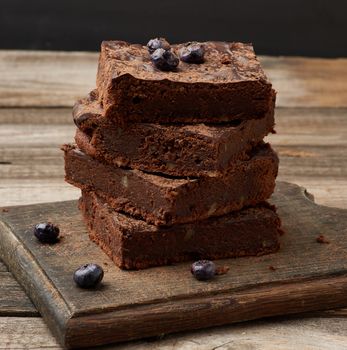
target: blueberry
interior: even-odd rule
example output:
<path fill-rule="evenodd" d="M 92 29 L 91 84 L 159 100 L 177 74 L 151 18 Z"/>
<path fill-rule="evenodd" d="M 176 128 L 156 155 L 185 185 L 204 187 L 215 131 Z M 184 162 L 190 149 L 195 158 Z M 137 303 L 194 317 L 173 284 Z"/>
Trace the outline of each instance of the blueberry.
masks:
<path fill-rule="evenodd" d="M 77 269 L 74 273 L 73 279 L 78 286 L 82 288 L 92 288 L 98 285 L 101 281 L 103 279 L 104 273 L 103 269 L 99 265 L 90 263 L 91 264 L 86 264 Z"/>
<path fill-rule="evenodd" d="M 216 269 L 215 265 L 212 261 L 206 260 L 201 260 L 194 262 L 191 267 L 191 272 L 197 280 L 207 280 L 212 279 L 215 275 Z"/>
<path fill-rule="evenodd" d="M 192 42 L 194 43 L 189 43 L 180 50 L 180 57 L 181 61 L 188 63 L 193 63 L 197 64 L 205 62 L 204 61 L 204 55 L 205 51 L 203 45 L 199 44 L 200 43 Z"/>
<path fill-rule="evenodd" d="M 175 70 L 179 63 L 179 60 L 177 56 L 170 50 L 165 50 L 161 48 L 159 48 L 152 53 L 151 57 L 152 61 L 156 68 L 157 68 L 163 71 L 171 71 Z"/>
<path fill-rule="evenodd" d="M 148 50 L 150 53 L 153 53 L 156 49 L 161 48 L 162 48 L 165 50 L 170 50 L 170 45 L 166 39 L 164 38 L 153 38 L 155 39 L 151 39 L 147 44 Z"/>
<path fill-rule="evenodd" d="M 35 226 L 34 230 L 34 234 L 39 241 L 43 243 L 53 243 L 57 242 L 59 234 L 60 231 L 58 227 L 50 223 L 40 223 Z"/>

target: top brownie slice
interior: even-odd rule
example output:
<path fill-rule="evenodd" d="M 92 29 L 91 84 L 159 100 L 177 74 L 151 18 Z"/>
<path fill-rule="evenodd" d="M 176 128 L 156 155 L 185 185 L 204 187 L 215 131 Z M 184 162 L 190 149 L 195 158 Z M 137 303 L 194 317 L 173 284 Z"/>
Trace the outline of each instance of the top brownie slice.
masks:
<path fill-rule="evenodd" d="M 198 64 L 191 64 L 180 61 L 176 71 L 159 71 L 152 63 L 146 46 L 131 44 L 121 41 L 107 41 L 102 43 L 97 78 L 97 86 L 99 93 L 99 102 L 103 105 L 105 117 L 113 118 L 119 122 L 156 122 L 160 123 L 183 122 L 193 123 L 224 122 L 236 119 L 247 119 L 261 117 L 271 108 L 272 88 L 262 69 L 251 44 L 219 42 L 204 42 L 205 58 L 204 63 Z M 185 44 L 172 45 L 172 50 L 177 54 Z"/>

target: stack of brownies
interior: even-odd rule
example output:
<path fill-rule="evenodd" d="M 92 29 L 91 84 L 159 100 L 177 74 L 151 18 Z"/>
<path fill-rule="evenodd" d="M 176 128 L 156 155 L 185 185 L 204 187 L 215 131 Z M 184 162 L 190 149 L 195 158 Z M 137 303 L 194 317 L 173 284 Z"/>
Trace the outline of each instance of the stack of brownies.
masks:
<path fill-rule="evenodd" d="M 154 43 L 159 47 L 155 52 L 149 47 L 118 41 L 102 42 L 97 78 L 97 89 L 75 104 L 73 115 L 77 130 L 74 145 L 64 145 L 66 180 L 82 190 L 80 207 L 88 227 L 90 236 L 113 260 L 120 267 L 126 269 L 139 269 L 195 259 L 214 259 L 271 253 L 279 250 L 280 221 L 273 206 L 266 202 L 273 192 L 278 169 L 278 156 L 263 139 L 274 127 L 275 93 L 265 75 L 250 44 L 221 42 L 191 43 L 170 46 L 165 40 L 161 39 Z M 183 56 L 188 52 L 188 60 Z"/>

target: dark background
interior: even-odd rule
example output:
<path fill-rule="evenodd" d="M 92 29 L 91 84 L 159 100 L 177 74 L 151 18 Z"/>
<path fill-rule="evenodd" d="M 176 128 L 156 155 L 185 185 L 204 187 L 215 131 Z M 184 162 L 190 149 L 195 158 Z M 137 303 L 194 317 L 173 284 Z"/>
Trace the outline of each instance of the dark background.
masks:
<path fill-rule="evenodd" d="M 120 39 L 132 42 L 146 43 L 151 37 L 164 36 L 172 43 L 193 40 L 220 40 L 253 42 L 258 54 L 281 55 L 296 55 L 330 57 L 347 56 L 347 1 L 343 0 L 240 0 L 203 0 L 197 1 L 181 0 L 129 1 L 103 0 L 84 1 L 80 0 L 0 0 L 0 49 L 33 49 L 98 51 L 101 40 L 112 39 Z"/>

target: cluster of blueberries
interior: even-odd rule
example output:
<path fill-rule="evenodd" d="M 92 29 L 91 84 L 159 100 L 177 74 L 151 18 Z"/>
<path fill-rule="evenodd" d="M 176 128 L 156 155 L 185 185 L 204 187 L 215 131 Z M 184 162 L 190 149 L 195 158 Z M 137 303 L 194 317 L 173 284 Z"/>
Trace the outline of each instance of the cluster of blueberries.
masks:
<path fill-rule="evenodd" d="M 86 264 L 78 268 L 74 273 L 73 278 L 78 287 L 85 288 L 94 288 L 102 281 L 104 274 L 102 267 L 97 264 L 91 263 L 90 264 Z M 34 230 L 34 234 L 38 240 L 42 243 L 53 244 L 59 242 L 59 235 L 60 231 L 59 228 L 51 223 L 40 223 L 35 226 Z M 191 272 L 197 280 L 208 280 L 213 278 L 216 274 L 216 269 L 215 265 L 212 261 L 206 260 L 200 260 L 193 263 L 191 267 Z"/>
<path fill-rule="evenodd" d="M 204 55 L 205 51 L 203 45 L 199 43 L 195 42 L 190 42 L 186 44 L 180 49 L 179 54 L 179 59 L 176 55 L 171 49 L 171 47 L 167 40 L 163 38 L 156 38 L 150 40 L 147 44 L 148 50 L 151 56 L 151 59 L 155 67 L 163 71 L 174 71 L 177 67 L 179 63 L 179 60 L 186 63 L 199 64 L 204 62 Z"/>

